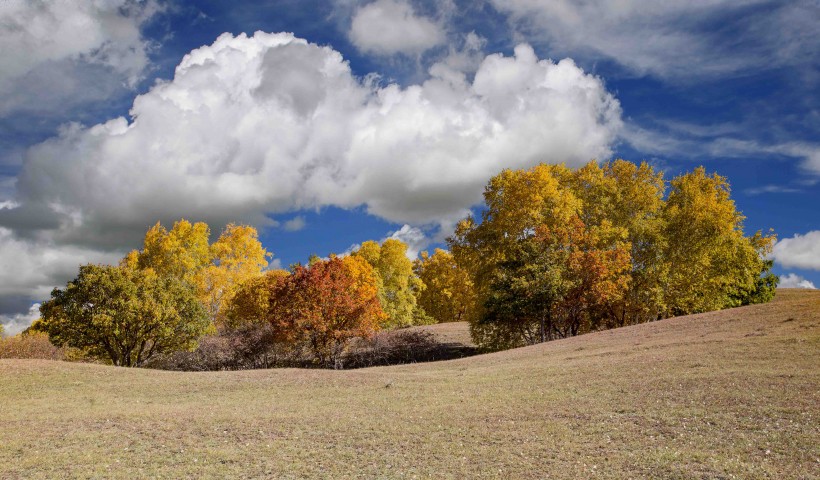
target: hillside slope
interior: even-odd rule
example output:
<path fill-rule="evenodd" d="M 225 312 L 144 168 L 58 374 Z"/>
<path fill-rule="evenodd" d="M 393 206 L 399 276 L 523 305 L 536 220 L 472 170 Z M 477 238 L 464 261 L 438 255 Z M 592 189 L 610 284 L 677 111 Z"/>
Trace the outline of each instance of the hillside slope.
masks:
<path fill-rule="evenodd" d="M 820 291 L 780 290 L 773 303 L 666 320 L 498 353 L 445 362 L 346 371 L 288 370 L 197 373 L 162 372 L 44 361 L 0 360 L 0 478 L 106 477 L 389 478 L 638 478 L 820 478 Z"/>

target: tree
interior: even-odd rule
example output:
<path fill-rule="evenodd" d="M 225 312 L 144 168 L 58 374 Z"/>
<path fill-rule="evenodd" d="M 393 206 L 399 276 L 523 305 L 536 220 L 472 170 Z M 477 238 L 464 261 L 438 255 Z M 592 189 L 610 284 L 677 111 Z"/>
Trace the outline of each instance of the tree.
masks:
<path fill-rule="evenodd" d="M 369 263 L 360 257 L 348 256 L 343 259 L 335 257 L 325 261 L 316 261 L 307 267 L 296 265 L 291 274 L 273 285 L 269 298 L 268 316 L 278 341 L 293 344 L 306 344 L 319 365 L 341 367 L 341 359 L 348 341 L 355 337 L 369 338 L 379 329 L 386 318 L 378 298 L 377 275 Z"/>
<path fill-rule="evenodd" d="M 561 262 L 546 255 L 536 238 L 538 228 L 551 229 L 565 225 L 580 212 L 581 202 L 568 188 L 561 185 L 561 179 L 569 178 L 572 174 L 566 167 L 542 164 L 527 170 L 505 170 L 490 180 L 484 192 L 485 206 L 480 223 L 469 217 L 459 223 L 453 236 L 447 240 L 457 264 L 468 273 L 474 286 L 476 300 L 469 319 L 473 340 L 482 347 L 497 349 L 529 343 L 541 338 L 539 328 L 547 313 L 545 302 L 552 306 L 560 293 L 553 290 L 562 288 L 562 274 L 552 269 Z"/>
<path fill-rule="evenodd" d="M 183 219 L 174 224 L 169 232 L 159 222 L 146 232 L 142 250 L 129 253 L 122 263 L 146 270 L 150 269 L 159 275 L 173 277 L 194 286 L 197 296 L 203 304 L 212 322 L 219 324 L 225 321 L 226 308 L 238 285 L 247 280 L 259 275 L 266 266 L 271 255 L 259 242 L 257 229 L 246 225 L 228 224 L 214 244 L 209 244 L 210 229 L 207 224 L 201 222 L 193 224 Z"/>
<path fill-rule="evenodd" d="M 239 285 L 249 280 L 260 276 L 262 271 L 268 264 L 267 260 L 271 255 L 262 245 L 258 238 L 258 231 L 250 226 L 244 225 L 228 224 L 217 241 L 210 246 L 211 263 L 202 270 L 199 284 L 201 288 L 200 297 L 212 321 L 219 324 L 224 322 L 228 306 Z"/>
<path fill-rule="evenodd" d="M 774 243 L 774 235 L 743 236 L 743 217 L 736 209 L 725 177 L 707 175 L 703 167 L 671 180 L 668 197 L 664 198 L 667 182 L 649 166 L 618 160 L 600 166 L 594 162 L 574 171 L 562 166 L 539 165 L 527 170 L 505 171 L 490 180 L 484 194 L 486 206 L 479 223 L 470 216 L 461 222 L 448 242 L 457 264 L 466 270 L 474 285 L 476 301 L 471 320 L 471 331 L 478 345 L 501 348 L 575 334 L 597 328 L 608 328 L 648 321 L 667 316 L 705 311 L 770 300 L 777 282 L 765 259 Z"/>
<path fill-rule="evenodd" d="M 231 297 L 226 310 L 225 326 L 232 328 L 254 325 L 260 325 L 267 322 L 269 317 L 268 313 L 272 292 L 275 292 L 279 284 L 287 279 L 290 274 L 287 270 L 276 269 L 246 280 L 237 287 L 235 294 Z"/>
<path fill-rule="evenodd" d="M 483 346 L 491 348 L 507 348 L 576 335 L 597 327 L 596 309 L 622 295 L 628 283 L 629 253 L 628 244 L 621 243 L 612 248 L 601 242 L 599 229 L 587 228 L 576 215 L 564 224 L 537 227 L 534 235 L 516 241 L 516 252 L 497 266 L 485 300 L 485 314 L 472 326 L 474 334 Z"/>
<path fill-rule="evenodd" d="M 629 243 L 631 261 L 629 285 L 623 296 L 606 304 L 600 313 L 607 327 L 615 327 L 644 322 L 657 319 L 665 310 L 663 288 L 668 266 L 662 254 L 664 243 L 662 210 L 664 203 L 665 182 L 663 176 L 646 163 L 637 164 L 620 159 L 602 165 L 592 162 L 573 172 L 569 185 L 573 192 L 583 203 L 581 218 L 588 225 L 602 225 L 606 222 L 611 226 L 614 237 L 611 242 L 625 241 Z"/>
<path fill-rule="evenodd" d="M 770 249 L 775 239 L 773 235 L 764 236 L 759 233 L 751 238 L 743 237 L 743 216 L 730 198 L 730 188 L 727 179 L 716 174 L 708 175 L 702 166 L 691 172 L 677 177 L 671 181 L 671 188 L 663 213 L 665 220 L 665 244 L 664 257 L 669 263 L 669 274 L 665 284 L 667 315 L 680 315 L 708 311 L 740 305 L 746 293 L 754 291 L 765 266 L 762 255 Z"/>
<path fill-rule="evenodd" d="M 426 252 L 421 252 L 421 258 L 414 263 L 414 271 L 425 288 L 418 294 L 418 305 L 438 323 L 465 321 L 471 317 L 476 300 L 472 281 L 466 271 L 458 266 L 453 256 L 450 252 L 437 248 L 431 256 Z"/>
<path fill-rule="evenodd" d="M 197 340 L 208 331 L 209 323 L 206 315 L 190 286 L 173 277 L 157 275 L 154 271 L 134 269 L 127 266 L 84 265 L 80 267 L 79 275 L 63 289 L 53 289 L 50 300 L 41 305 L 42 320 L 36 328 L 47 333 L 51 342 L 58 347 L 67 346 L 79 348 L 98 358 L 108 358 L 114 365 L 131 367 L 139 366 L 154 355 L 180 350 L 190 350 L 196 347 Z"/>
<path fill-rule="evenodd" d="M 184 219 L 176 222 L 170 231 L 166 230 L 159 222 L 148 230 L 144 239 L 143 249 L 135 254 L 140 269 L 152 269 L 157 275 L 172 277 L 201 288 L 202 277 L 201 272 L 211 263 L 212 255 L 209 243 L 210 230 L 207 224 L 203 222 L 193 224 Z"/>
<path fill-rule="evenodd" d="M 363 259 L 370 264 L 378 275 L 379 287 L 379 297 L 382 307 L 388 318 L 385 328 L 397 328 L 426 323 L 430 323 L 430 319 L 417 304 L 417 295 L 425 286 L 413 272 L 413 263 L 406 257 L 407 245 L 398 239 L 387 239 L 380 246 L 377 242 L 371 241 L 362 242 L 361 247 L 351 255 Z"/>

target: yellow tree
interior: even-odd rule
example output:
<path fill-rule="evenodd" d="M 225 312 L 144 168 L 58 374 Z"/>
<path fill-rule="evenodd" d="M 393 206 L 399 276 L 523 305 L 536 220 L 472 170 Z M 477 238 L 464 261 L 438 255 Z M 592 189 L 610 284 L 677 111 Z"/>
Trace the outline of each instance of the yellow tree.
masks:
<path fill-rule="evenodd" d="M 744 292 L 754 291 L 761 273 L 766 268 L 763 257 L 774 241 L 774 235 L 765 236 L 758 234 L 750 238 L 743 235 L 743 216 L 730 198 L 730 188 L 727 179 L 716 174 L 708 175 L 702 166 L 694 171 L 677 177 L 671 181 L 671 188 L 664 210 L 666 246 L 663 254 L 669 263 L 669 274 L 665 285 L 666 303 L 669 316 L 714 310 L 743 303 L 736 299 Z"/>
<path fill-rule="evenodd" d="M 166 230 L 159 222 L 149 229 L 145 236 L 142 250 L 135 255 L 133 252 L 128 256 L 136 260 L 139 268 L 152 270 L 160 276 L 172 277 L 186 282 L 199 288 L 201 279 L 201 271 L 210 264 L 212 257 L 209 242 L 210 229 L 206 223 L 200 222 L 193 224 L 184 219 L 176 222 L 170 231 Z"/>
<path fill-rule="evenodd" d="M 372 266 L 378 275 L 379 291 L 379 297 L 383 310 L 387 315 L 386 328 L 398 328 L 421 323 L 429 323 L 429 317 L 418 307 L 416 295 L 424 286 L 413 271 L 413 263 L 406 257 L 407 245 L 398 239 L 387 239 L 380 246 L 377 242 L 371 241 L 363 242 L 361 246 L 352 256 L 363 259 Z"/>
<path fill-rule="evenodd" d="M 631 266 L 629 286 L 624 295 L 605 306 L 601 312 L 610 327 L 620 326 L 654 320 L 665 310 L 663 288 L 667 265 L 662 256 L 663 236 L 663 221 L 662 210 L 664 203 L 665 182 L 662 174 L 645 163 L 637 164 L 622 160 L 616 160 L 600 166 L 593 161 L 573 173 L 570 185 L 574 193 L 583 203 L 581 218 L 587 225 L 609 228 L 612 237 L 602 239 L 612 245 L 619 241 L 627 241 L 630 245 Z"/>
<path fill-rule="evenodd" d="M 271 255 L 262 245 L 258 238 L 258 231 L 250 226 L 244 225 L 228 224 L 217 241 L 210 246 L 211 263 L 201 271 L 198 281 L 200 288 L 200 297 L 213 322 L 220 323 L 224 322 L 227 306 L 239 285 L 253 278 L 260 276 L 263 270 L 268 264 L 268 259 Z"/>
<path fill-rule="evenodd" d="M 236 328 L 255 325 L 261 325 L 268 321 L 268 313 L 270 302 L 271 292 L 275 291 L 278 284 L 286 279 L 290 273 L 285 270 L 278 269 L 265 272 L 261 275 L 250 278 L 238 285 L 234 294 L 227 303 L 225 325 L 231 328 Z"/>
<path fill-rule="evenodd" d="M 492 337 L 498 336 L 495 326 L 479 321 L 486 315 L 485 308 L 498 282 L 499 266 L 517 262 L 527 241 L 534 236 L 537 228 L 542 226 L 552 227 L 564 224 L 580 212 L 582 203 L 570 190 L 561 184 L 561 180 L 571 176 L 570 170 L 563 166 L 541 164 L 527 170 L 506 170 L 491 179 L 485 189 L 484 198 L 486 206 L 480 223 L 469 217 L 459 223 L 453 236 L 447 241 L 457 264 L 468 273 L 473 282 L 475 293 L 475 303 L 471 313 L 471 333 L 480 344 L 490 342 Z"/>
<path fill-rule="evenodd" d="M 224 322 L 226 307 L 238 285 L 247 280 L 259 275 L 267 265 L 270 255 L 260 243 L 256 229 L 245 225 L 229 224 L 214 244 L 209 244 L 210 229 L 207 224 L 200 222 L 193 224 L 183 219 L 174 224 L 169 232 L 159 222 L 149 229 L 145 236 L 142 250 L 130 252 L 120 264 L 152 271 L 161 276 L 175 278 L 191 285 L 205 308 L 212 322 Z"/>
<path fill-rule="evenodd" d="M 438 323 L 464 321 L 472 317 L 472 311 L 475 307 L 476 300 L 472 281 L 466 271 L 457 265 L 454 258 L 450 252 L 437 248 L 432 256 L 425 252 L 421 252 L 421 258 L 414 263 L 414 271 L 425 287 L 418 296 L 418 305 Z"/>

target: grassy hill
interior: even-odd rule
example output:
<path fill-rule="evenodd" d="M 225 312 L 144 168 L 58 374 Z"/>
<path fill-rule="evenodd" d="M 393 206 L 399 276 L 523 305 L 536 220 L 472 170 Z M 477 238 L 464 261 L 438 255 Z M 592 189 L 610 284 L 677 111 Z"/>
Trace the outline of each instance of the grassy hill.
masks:
<path fill-rule="evenodd" d="M 179 373 L 43 361 L 1 360 L 0 370 L 0 478 L 110 477 L 383 478 L 820 478 L 820 291 L 781 290 L 771 304 L 677 318 L 498 353 L 445 362 L 346 371 L 290 370 L 196 373 Z M 447 325 L 447 334 L 459 337 L 459 325 Z"/>

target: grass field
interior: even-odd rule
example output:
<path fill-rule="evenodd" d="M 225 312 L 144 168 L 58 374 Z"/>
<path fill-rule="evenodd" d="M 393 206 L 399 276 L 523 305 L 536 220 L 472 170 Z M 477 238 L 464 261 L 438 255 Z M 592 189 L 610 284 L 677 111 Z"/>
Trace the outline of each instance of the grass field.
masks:
<path fill-rule="evenodd" d="M 107 366 L 28 360 L 0 360 L 0 478 L 118 477 L 389 478 L 820 478 L 820 291 L 780 290 L 773 303 L 666 320 L 498 353 L 445 362 L 345 371 L 295 370 L 189 373 L 121 369 Z M 441 329 L 463 339 L 465 326 L 452 324 Z"/>

